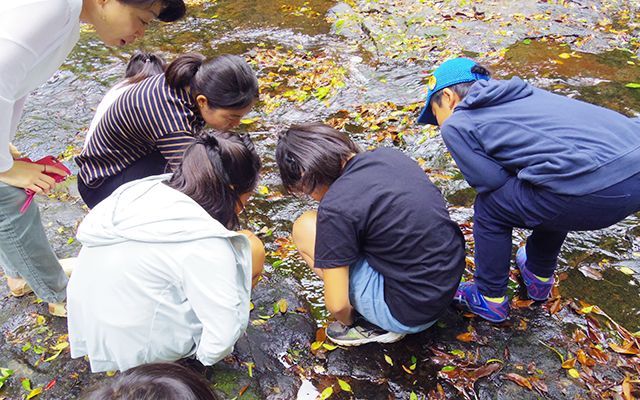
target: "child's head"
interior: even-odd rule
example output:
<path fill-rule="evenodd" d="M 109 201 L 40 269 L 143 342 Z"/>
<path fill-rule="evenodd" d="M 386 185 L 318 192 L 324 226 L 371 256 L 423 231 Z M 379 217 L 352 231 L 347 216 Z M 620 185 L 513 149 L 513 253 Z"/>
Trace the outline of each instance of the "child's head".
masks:
<path fill-rule="evenodd" d="M 145 364 L 128 370 L 99 389 L 84 396 L 82 400 L 219 400 L 210 388 L 210 384 L 196 373 L 181 365 L 170 363 Z"/>
<path fill-rule="evenodd" d="M 168 67 L 165 75 L 170 86 L 176 88 L 189 88 L 199 111 L 206 123 L 215 129 L 222 130 L 230 129 L 239 125 L 241 120 L 253 107 L 259 96 L 259 87 L 257 77 L 247 62 L 238 56 L 227 54 L 218 56 L 206 62 L 202 55 L 195 53 L 181 56 L 171 63 Z"/>
<path fill-rule="evenodd" d="M 141 51 L 132 57 L 128 63 L 126 69 L 124 82 L 128 84 L 135 84 L 149 77 L 163 73 L 166 67 L 167 63 L 161 55 L 154 53 L 150 53 L 145 51 Z"/>
<path fill-rule="evenodd" d="M 356 144 L 345 134 L 321 123 L 308 123 L 294 126 L 280 134 L 276 148 L 276 159 L 284 187 L 289 193 L 303 192 L 311 196 L 315 189 L 327 188 L 340 177 L 344 165 L 353 154 L 362 152 L 361 148 Z"/>
<path fill-rule="evenodd" d="M 236 133 L 232 131 L 215 131 L 211 133 L 204 132 L 186 149 L 181 163 L 167 184 L 171 187 L 189 196 L 208 212 L 215 219 L 229 229 L 235 228 L 238 224 L 238 216 L 257 184 L 261 167 L 261 161 L 248 135 Z"/>
<path fill-rule="evenodd" d="M 466 58 L 457 58 L 446 61 L 435 70 L 433 74 L 428 80 L 428 89 L 425 108 L 419 117 L 417 122 L 423 124 L 439 125 L 450 116 L 454 108 L 466 95 L 473 84 L 478 80 L 490 80 L 490 72 L 485 68 Z"/>

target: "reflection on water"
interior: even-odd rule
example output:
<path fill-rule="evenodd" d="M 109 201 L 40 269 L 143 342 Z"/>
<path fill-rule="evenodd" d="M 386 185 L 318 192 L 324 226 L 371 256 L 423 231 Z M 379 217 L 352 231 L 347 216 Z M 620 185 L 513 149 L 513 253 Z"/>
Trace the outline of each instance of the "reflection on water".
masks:
<path fill-rule="evenodd" d="M 271 263 L 280 261 L 278 240 L 287 240 L 295 217 L 316 205 L 312 200 L 276 195 L 283 192 L 275 167 L 274 150 L 277 132 L 292 123 L 314 120 L 339 119 L 351 115 L 344 126 L 362 146 L 399 146 L 412 157 L 424 163 L 423 167 L 453 205 L 466 207 L 452 210 L 452 216 L 459 222 L 467 222 L 473 217 L 470 208 L 474 195 L 454 165 L 436 130 L 415 125 L 414 120 L 422 106 L 425 71 L 430 70 L 435 60 L 404 61 L 379 59 L 329 34 L 330 25 L 322 17 L 335 2 L 324 0 L 273 0 L 269 1 L 228 0 L 206 2 L 189 8 L 187 19 L 174 24 L 153 23 L 143 41 L 121 48 L 105 48 L 93 32 L 83 32 L 81 40 L 60 72 L 30 98 L 16 142 L 29 155 L 59 154 L 82 143 L 84 133 L 102 96 L 122 74 L 127 61 L 137 48 L 160 52 L 170 61 L 183 52 L 198 51 L 209 57 L 226 52 L 242 54 L 251 60 L 263 85 L 261 103 L 246 117 L 254 122 L 241 125 L 239 129 L 251 133 L 266 166 L 261 182 L 267 193 L 256 193 L 246 213 L 246 226 L 262 232 Z M 569 47 L 544 41 L 530 41 L 511 46 L 503 61 L 490 66 L 500 79 L 518 75 L 541 87 L 610 108 L 631 116 L 640 115 L 640 89 L 625 87 L 629 83 L 640 83 L 640 62 L 628 52 L 617 50 L 596 55 L 572 52 Z M 639 260 L 638 217 L 634 216 L 611 228 L 595 232 L 570 234 L 561 257 L 559 270 L 571 270 L 579 263 L 599 263 L 606 259 L 613 263 L 622 260 Z M 267 269 L 269 273 L 292 274 L 299 278 L 314 309 L 314 315 L 321 323 L 328 317 L 323 305 L 321 283 L 292 251 L 282 263 Z M 629 277 L 614 284 L 627 288 L 610 298 L 593 298 L 613 319 L 628 320 L 633 327 L 632 317 L 637 310 L 637 277 Z M 566 297 L 588 298 L 587 293 L 594 283 L 573 273 L 561 286 Z M 395 109 L 377 115 L 382 124 L 369 120 L 377 110 L 362 105 L 384 105 L 395 104 Z M 394 134 L 382 134 L 389 126 L 398 128 Z M 518 243 L 523 233 L 515 231 L 513 243 Z M 326 88 L 326 92 L 318 92 L 318 85 Z M 397 132 L 406 133 L 398 139 Z"/>

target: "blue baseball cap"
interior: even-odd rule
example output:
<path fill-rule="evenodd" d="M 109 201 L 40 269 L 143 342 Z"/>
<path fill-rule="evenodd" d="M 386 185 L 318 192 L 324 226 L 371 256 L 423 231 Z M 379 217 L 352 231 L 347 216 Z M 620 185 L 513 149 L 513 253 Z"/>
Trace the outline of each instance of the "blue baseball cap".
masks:
<path fill-rule="evenodd" d="M 417 123 L 424 124 L 438 125 L 437 120 L 433 114 L 430 105 L 431 98 L 434 93 L 456 84 L 474 81 L 482 79 L 489 80 L 489 76 L 471 72 L 472 67 L 477 65 L 473 60 L 466 58 L 456 58 L 447 61 L 440 65 L 428 79 L 428 90 L 426 100 L 426 105 L 419 117 Z"/>

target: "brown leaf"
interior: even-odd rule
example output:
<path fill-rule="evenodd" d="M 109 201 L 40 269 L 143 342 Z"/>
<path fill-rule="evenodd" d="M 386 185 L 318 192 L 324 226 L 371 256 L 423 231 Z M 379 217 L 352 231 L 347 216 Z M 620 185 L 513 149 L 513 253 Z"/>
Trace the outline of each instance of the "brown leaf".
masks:
<path fill-rule="evenodd" d="M 542 379 L 534 377 L 530 377 L 529 380 L 534 389 L 538 392 L 542 394 L 543 393 L 548 393 L 548 389 L 547 386 Z"/>
<path fill-rule="evenodd" d="M 488 376 L 503 366 L 503 364 L 496 362 L 495 362 L 488 365 L 483 366 L 479 368 L 474 371 L 473 376 L 476 380 L 480 378 Z"/>
<path fill-rule="evenodd" d="M 588 265 L 584 265 L 580 267 L 579 268 L 580 272 L 582 272 L 585 277 L 590 278 L 596 280 L 602 280 L 603 278 L 600 272 L 591 267 L 587 266 Z"/>
<path fill-rule="evenodd" d="M 536 301 L 532 300 L 520 300 L 516 302 L 516 305 L 520 308 L 524 308 L 528 307 L 534 303 Z"/>
<path fill-rule="evenodd" d="M 558 312 L 561 308 L 562 307 L 561 300 L 562 299 L 557 299 L 550 308 L 549 311 L 551 315 L 553 315 Z"/>
<path fill-rule="evenodd" d="M 616 344 L 612 343 L 609 344 L 609 345 L 611 349 L 617 353 L 624 354 L 632 354 L 636 355 L 640 354 L 640 350 L 636 349 L 627 348 L 621 347 Z"/>
<path fill-rule="evenodd" d="M 525 378 L 515 373 L 509 373 L 505 376 L 509 379 L 515 382 L 521 386 L 527 388 L 531 390 L 533 390 L 531 383 Z"/>
<path fill-rule="evenodd" d="M 574 341 L 575 341 L 578 343 L 584 343 L 588 341 L 589 339 L 585 333 L 581 330 L 580 329 L 576 329 L 573 336 Z"/>
<path fill-rule="evenodd" d="M 316 342 L 323 342 L 325 341 L 327 337 L 326 335 L 326 331 L 324 327 L 320 328 L 316 331 Z"/>
<path fill-rule="evenodd" d="M 527 373 L 530 375 L 534 375 L 536 371 L 536 366 L 535 362 L 532 361 L 527 367 Z"/>
<path fill-rule="evenodd" d="M 590 357 L 581 349 L 577 352 L 578 361 L 584 366 L 588 366 L 591 367 L 595 365 L 596 364 L 595 360 L 594 360 Z"/>
<path fill-rule="evenodd" d="M 572 358 L 565 360 L 562 364 L 562 368 L 566 369 L 570 369 L 574 368 L 576 361 L 577 361 L 575 357 L 572 357 Z"/>
<path fill-rule="evenodd" d="M 461 341 L 466 342 L 474 341 L 475 339 L 476 334 L 474 330 L 473 332 L 470 332 L 458 335 L 456 338 Z"/>
<path fill-rule="evenodd" d="M 609 355 L 603 351 L 597 348 L 593 347 L 588 349 L 587 352 L 598 362 L 605 364 L 609 361 Z"/>

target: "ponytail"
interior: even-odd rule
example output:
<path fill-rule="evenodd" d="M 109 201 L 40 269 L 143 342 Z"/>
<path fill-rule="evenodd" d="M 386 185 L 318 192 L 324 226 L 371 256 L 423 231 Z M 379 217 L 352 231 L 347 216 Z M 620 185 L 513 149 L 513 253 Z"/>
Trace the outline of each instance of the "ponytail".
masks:
<path fill-rule="evenodd" d="M 165 77 L 169 86 L 175 89 L 187 88 L 191 86 L 197 73 L 205 59 L 205 57 L 198 53 L 190 53 L 181 56 L 169 64 L 165 73 Z"/>
<path fill-rule="evenodd" d="M 161 55 L 154 53 L 150 53 L 142 50 L 131 58 L 126 67 L 124 83 L 129 84 L 135 84 L 149 77 L 163 73 L 166 67 L 167 63 Z"/>
<path fill-rule="evenodd" d="M 166 184 L 190 197 L 215 219 L 229 229 L 236 227 L 239 223 L 236 207 L 241 204 L 240 199 L 241 195 L 252 192 L 256 187 L 261 167 L 261 161 L 248 135 L 244 134 L 238 134 L 232 131 L 214 131 L 213 133 L 203 132 L 185 151 L 182 162 L 170 180 Z"/>
<path fill-rule="evenodd" d="M 191 53 L 179 57 L 168 66 L 165 76 L 168 83 L 173 89 L 190 88 L 193 98 L 200 94 L 207 98 L 208 107 L 212 109 L 221 109 L 240 110 L 250 106 L 259 98 L 259 86 L 257 78 L 254 72 L 245 60 L 235 55 L 225 54 L 216 57 L 206 62 L 203 55 L 196 53 Z"/>

